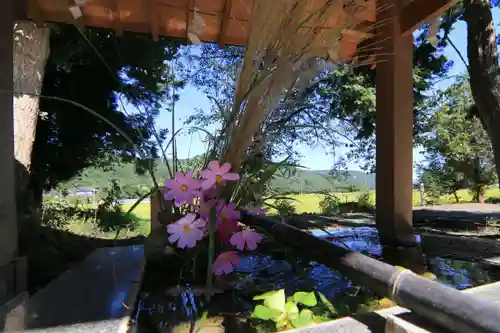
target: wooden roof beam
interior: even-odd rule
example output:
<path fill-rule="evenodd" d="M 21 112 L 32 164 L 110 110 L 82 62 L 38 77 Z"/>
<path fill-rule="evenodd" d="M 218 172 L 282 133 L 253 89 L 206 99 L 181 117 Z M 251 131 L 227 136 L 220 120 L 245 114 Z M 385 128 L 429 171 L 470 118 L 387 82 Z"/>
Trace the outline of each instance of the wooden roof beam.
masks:
<path fill-rule="evenodd" d="M 225 0 L 224 4 L 223 13 L 221 19 L 220 30 L 218 39 L 218 43 L 220 47 L 224 47 L 224 42 L 226 35 L 229 23 L 231 10 L 232 8 L 233 1 L 231 0 Z"/>
<path fill-rule="evenodd" d="M 119 0 L 108 0 L 110 1 L 110 5 L 111 15 L 113 22 L 115 32 L 118 37 L 122 37 L 123 35 L 123 28 L 121 20 L 121 17 L 119 5 Z"/>
<path fill-rule="evenodd" d="M 159 5 L 159 0 L 149 0 L 149 9 L 150 13 L 151 29 L 152 37 L 154 41 L 158 41 L 159 39 L 159 14 L 160 10 Z"/>
<path fill-rule="evenodd" d="M 402 36 L 407 36 L 417 29 L 426 21 L 433 17 L 441 16 L 446 11 L 456 4 L 457 0 L 414 0 L 406 6 L 402 8 L 399 16 L 400 24 L 400 31 Z"/>

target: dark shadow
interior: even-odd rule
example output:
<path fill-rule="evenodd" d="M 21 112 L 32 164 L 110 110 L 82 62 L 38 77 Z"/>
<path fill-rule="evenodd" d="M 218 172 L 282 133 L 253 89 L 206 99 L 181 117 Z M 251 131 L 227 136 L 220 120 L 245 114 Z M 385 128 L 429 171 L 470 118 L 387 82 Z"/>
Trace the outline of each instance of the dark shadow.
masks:
<path fill-rule="evenodd" d="M 418 274 L 422 274 L 428 271 L 428 269 L 425 258 L 419 246 L 417 245 L 410 247 L 392 247 L 386 246 L 382 247 L 382 256 L 385 262 L 390 264 L 394 266 L 400 266 L 409 269 Z"/>
<path fill-rule="evenodd" d="M 24 228 L 20 235 L 20 240 L 19 247 L 21 255 L 28 257 L 28 290 L 31 295 L 42 288 L 55 278 L 80 261 L 84 259 L 95 249 L 106 247 L 136 245 L 143 244 L 145 238 L 141 236 L 128 239 L 115 240 L 111 239 L 104 239 L 77 235 L 70 232 L 41 226 L 33 226 L 29 229 Z"/>

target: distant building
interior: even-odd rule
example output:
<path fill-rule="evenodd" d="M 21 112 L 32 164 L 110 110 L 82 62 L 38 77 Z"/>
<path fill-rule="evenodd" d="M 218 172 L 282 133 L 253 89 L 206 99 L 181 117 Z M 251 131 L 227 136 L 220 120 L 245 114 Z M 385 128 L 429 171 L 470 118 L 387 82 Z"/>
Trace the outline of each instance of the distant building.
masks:
<path fill-rule="evenodd" d="M 80 188 L 78 189 L 77 189 L 71 193 L 74 196 L 81 196 L 85 197 L 89 196 L 93 196 L 97 194 L 97 189 L 89 188 Z"/>

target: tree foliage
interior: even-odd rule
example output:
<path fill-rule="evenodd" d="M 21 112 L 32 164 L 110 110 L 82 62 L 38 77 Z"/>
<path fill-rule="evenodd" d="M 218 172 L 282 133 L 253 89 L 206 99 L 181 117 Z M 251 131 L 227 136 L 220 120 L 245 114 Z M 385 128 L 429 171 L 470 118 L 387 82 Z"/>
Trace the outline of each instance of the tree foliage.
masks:
<path fill-rule="evenodd" d="M 163 38 L 158 42 L 153 42 L 150 36 L 132 33 L 127 33 L 118 39 L 112 31 L 95 28 L 87 29 L 84 37 L 75 27 L 68 25 L 52 25 L 51 30 L 50 47 L 51 51 L 45 71 L 42 94 L 46 96 L 53 96 L 79 103 L 91 109 L 123 131 L 130 141 L 125 138 L 106 122 L 73 104 L 57 100 L 42 98 L 40 105 L 42 116 L 38 123 L 34 151 L 32 156 L 33 170 L 31 185 L 37 194 L 77 175 L 88 166 L 108 166 L 113 162 L 119 160 L 131 160 L 138 156 L 137 147 L 153 157 L 157 156 L 157 144 L 152 138 L 154 127 L 154 118 L 162 107 L 162 101 L 169 97 L 166 87 L 174 82 L 168 72 L 168 60 L 174 57 L 179 46 L 179 41 Z M 123 112 L 123 106 L 134 112 Z"/>
<path fill-rule="evenodd" d="M 426 186 L 426 191 L 436 192 L 436 196 L 443 193 L 452 194 L 462 188 L 472 188 L 477 199 L 479 199 L 485 188 L 496 181 L 496 176 L 493 152 L 489 138 L 480 119 L 475 112 L 476 105 L 474 103 L 467 77 L 463 77 L 444 90 L 439 92 L 429 100 L 426 107 L 431 115 L 426 126 L 426 134 L 422 136 L 420 141 L 424 149 L 428 166 L 424 167 L 422 180 Z"/>

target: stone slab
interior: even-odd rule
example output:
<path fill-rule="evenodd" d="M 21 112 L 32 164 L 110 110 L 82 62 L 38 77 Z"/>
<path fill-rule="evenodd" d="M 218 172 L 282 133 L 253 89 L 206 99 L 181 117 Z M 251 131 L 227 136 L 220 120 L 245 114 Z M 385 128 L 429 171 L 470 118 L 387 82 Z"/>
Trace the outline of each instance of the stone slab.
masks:
<path fill-rule="evenodd" d="M 24 325 L 26 308 L 29 298 L 29 294 L 25 291 L 13 298 L 0 307 L 0 330 L 7 332 L 11 332 L 20 331 L 24 329 Z"/>
<path fill-rule="evenodd" d="M 118 247 L 102 248 L 94 251 L 85 259 L 53 281 L 46 287 L 32 296 L 27 305 L 24 323 L 24 332 L 49 333 L 70 332 L 109 333 L 126 332 L 128 328 L 129 317 L 134 309 L 135 303 L 140 286 L 145 261 L 143 246 Z"/>

